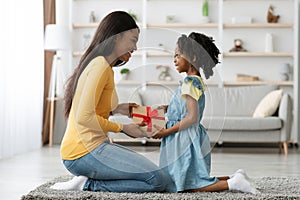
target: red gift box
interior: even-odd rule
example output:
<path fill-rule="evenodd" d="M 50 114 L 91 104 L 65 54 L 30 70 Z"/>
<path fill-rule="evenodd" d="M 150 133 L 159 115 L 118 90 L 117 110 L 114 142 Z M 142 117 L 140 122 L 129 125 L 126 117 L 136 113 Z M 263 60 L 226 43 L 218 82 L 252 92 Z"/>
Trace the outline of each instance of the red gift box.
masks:
<path fill-rule="evenodd" d="M 165 127 L 165 121 L 164 110 L 162 109 L 153 109 L 149 106 L 140 106 L 136 108 L 133 108 L 132 114 L 132 118 L 135 123 L 144 123 L 147 125 L 143 127 L 141 127 L 142 130 L 148 134 L 151 134 L 158 130 L 152 125 L 156 125 L 163 128 Z"/>

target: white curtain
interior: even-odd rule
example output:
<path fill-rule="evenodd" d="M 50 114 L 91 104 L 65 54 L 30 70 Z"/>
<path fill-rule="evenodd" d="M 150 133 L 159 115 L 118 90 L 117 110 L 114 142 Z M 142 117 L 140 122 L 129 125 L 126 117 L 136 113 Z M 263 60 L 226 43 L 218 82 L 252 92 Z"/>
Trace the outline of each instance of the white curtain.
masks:
<path fill-rule="evenodd" d="M 42 116 L 43 108 L 44 61 L 43 44 L 43 0 L 4 0 L 0 2 L 0 24 L 1 28 L 0 35 L 0 159 L 9 157 L 20 153 L 24 153 L 41 147 Z"/>

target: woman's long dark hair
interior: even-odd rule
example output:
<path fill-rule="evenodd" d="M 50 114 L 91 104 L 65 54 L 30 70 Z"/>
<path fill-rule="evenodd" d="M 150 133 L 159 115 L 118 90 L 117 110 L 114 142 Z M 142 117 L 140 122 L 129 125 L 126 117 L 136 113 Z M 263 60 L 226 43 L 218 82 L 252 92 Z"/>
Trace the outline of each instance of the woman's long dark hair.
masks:
<path fill-rule="evenodd" d="M 178 39 L 177 44 L 179 51 L 187 56 L 188 60 L 199 72 L 200 74 L 200 69 L 201 67 L 206 78 L 207 79 L 211 76 L 213 75 L 213 69 L 219 62 L 218 56 L 220 53 L 219 49 L 218 49 L 214 43 L 214 41 L 212 38 L 200 33 L 192 32 L 189 36 L 183 35 Z"/>
<path fill-rule="evenodd" d="M 115 41 L 113 36 L 132 29 L 138 28 L 138 27 L 134 19 L 127 13 L 123 11 L 116 11 L 109 14 L 101 21 L 91 42 L 91 43 L 81 58 L 79 64 L 75 69 L 72 75 L 68 80 L 64 98 L 64 112 L 65 118 L 68 118 L 79 77 L 86 67 L 91 60 L 98 56 L 107 56 L 111 54 L 115 46 Z M 116 65 L 125 64 L 120 61 L 117 61 Z"/>

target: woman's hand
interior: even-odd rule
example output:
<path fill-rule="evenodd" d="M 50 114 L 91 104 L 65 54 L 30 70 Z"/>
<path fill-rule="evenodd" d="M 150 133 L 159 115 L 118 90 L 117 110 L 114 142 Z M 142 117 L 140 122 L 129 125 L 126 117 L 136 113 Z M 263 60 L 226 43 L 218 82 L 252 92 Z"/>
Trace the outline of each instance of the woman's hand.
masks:
<path fill-rule="evenodd" d="M 140 128 L 140 126 L 143 126 L 143 124 L 137 124 L 131 123 L 133 124 L 124 124 L 123 127 L 123 132 L 127 135 L 133 138 L 136 138 L 147 137 L 147 134 L 143 132 Z"/>
<path fill-rule="evenodd" d="M 121 103 L 123 104 L 119 104 L 116 109 L 112 112 L 113 114 L 118 113 L 122 114 L 123 115 L 127 115 L 125 116 L 131 117 L 132 113 L 132 108 L 140 106 L 138 104 L 134 103 Z"/>
<path fill-rule="evenodd" d="M 161 105 L 156 108 L 157 109 L 163 109 L 166 114 L 168 107 L 168 105 Z"/>

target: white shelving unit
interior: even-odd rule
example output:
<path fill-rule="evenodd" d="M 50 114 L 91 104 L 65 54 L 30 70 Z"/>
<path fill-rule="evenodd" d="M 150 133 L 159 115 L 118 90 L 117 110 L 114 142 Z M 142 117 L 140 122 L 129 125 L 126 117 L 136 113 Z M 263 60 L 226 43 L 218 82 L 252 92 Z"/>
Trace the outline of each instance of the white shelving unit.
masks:
<path fill-rule="evenodd" d="M 167 24 L 147 24 L 147 28 L 217 28 L 218 26 L 218 24 L 216 23 L 197 24 L 192 24 L 176 23 L 171 23 Z"/>
<path fill-rule="evenodd" d="M 299 88 L 299 0 L 268 0 L 264 1 L 260 0 L 209 0 L 209 11 L 210 23 L 201 23 L 201 12 L 202 0 L 178 0 L 176 1 L 163 0 L 69 0 L 72 10 L 70 18 L 73 31 L 73 67 L 82 54 L 83 50 L 82 45 L 82 34 L 87 33 L 92 35 L 99 23 L 88 23 L 89 12 L 93 10 L 98 14 L 98 18 L 101 19 L 100 15 L 105 15 L 111 10 L 116 10 L 121 9 L 134 12 L 138 15 L 138 19 L 142 37 L 138 44 L 141 50 L 136 52 L 130 62 L 126 66 L 133 68 L 150 64 L 161 64 L 173 66 L 173 53 L 171 53 L 174 49 L 177 38 L 182 33 L 188 34 L 192 31 L 202 32 L 213 37 L 222 53 L 220 57 L 221 63 L 216 68 L 222 76 L 222 85 L 225 87 L 231 87 L 247 85 L 262 85 L 266 84 L 277 85 L 290 92 L 294 99 L 294 103 L 295 133 L 300 132 L 300 119 L 298 103 L 300 97 Z M 294 73 L 290 80 L 284 81 L 280 81 L 279 70 L 280 66 L 285 63 L 289 63 L 292 67 Z M 256 82 L 235 82 L 235 75 L 240 73 L 259 76 L 261 80 Z M 268 6 L 272 4 L 275 8 L 275 13 L 280 15 L 279 23 L 267 23 L 266 19 Z M 238 38 L 243 40 L 247 52 L 228 52 L 233 45 L 233 40 Z M 274 41 L 274 52 L 268 53 L 264 51 L 266 33 L 272 33 Z M 248 16 L 252 17 L 252 23 L 243 23 L 235 24 L 231 23 L 231 17 Z M 147 51 L 147 47 L 151 46 L 158 49 L 161 42 L 167 51 Z M 175 16 L 176 20 L 172 23 L 166 23 L 165 20 L 167 15 Z M 220 85 L 213 80 L 207 83 L 212 86 Z M 299 141 L 299 137 L 294 139 Z"/>
<path fill-rule="evenodd" d="M 223 28 L 293 28 L 293 24 L 291 23 L 284 24 L 276 23 L 256 23 L 246 24 L 240 23 L 242 24 L 223 24 Z"/>
<path fill-rule="evenodd" d="M 222 81 L 222 85 L 226 87 L 226 86 L 230 87 L 231 86 L 249 86 L 266 85 L 272 85 L 283 86 L 288 87 L 293 86 L 293 82 L 291 81 L 231 81 L 233 82 L 228 81 L 224 81 L 223 83 Z M 205 83 L 209 86 L 217 86 L 221 83 L 217 82 L 209 81 Z"/>
<path fill-rule="evenodd" d="M 210 0 L 209 5 L 210 23 L 201 23 L 201 12 L 202 0 L 192 0 L 186 1 L 180 0 L 173 2 L 166 0 L 159 1 L 153 0 L 128 0 L 124 1 L 116 0 L 112 1 L 104 0 L 99 1 L 95 0 L 73 0 L 73 10 L 78 10 L 81 8 L 85 13 L 85 20 L 77 16 L 73 17 L 72 26 L 74 31 L 80 34 L 87 30 L 93 30 L 97 27 L 98 23 L 91 23 L 87 22 L 88 16 L 88 11 L 95 10 L 96 4 L 102 7 L 101 13 L 107 13 L 115 5 L 121 6 L 138 14 L 139 27 L 144 28 L 150 32 L 150 40 L 151 45 L 160 41 L 164 43 L 165 38 L 160 38 L 156 41 L 154 40 L 161 35 L 154 33 L 159 30 L 178 31 L 177 37 L 181 33 L 188 33 L 192 31 L 203 32 L 213 36 L 217 44 L 222 51 L 221 59 L 222 63 L 218 67 L 224 81 L 229 81 L 234 82 L 236 73 L 246 73 L 250 75 L 255 75 L 260 77 L 262 81 L 279 81 L 279 76 L 278 69 L 282 63 L 288 63 L 293 67 L 299 65 L 295 58 L 296 46 L 293 45 L 298 43 L 298 37 L 293 37 L 293 32 L 297 26 L 296 14 L 297 10 L 293 8 L 299 0 L 289 0 L 263 1 L 255 0 L 256 7 L 250 5 L 254 1 L 246 0 L 237 1 L 231 0 Z M 141 58 L 143 64 L 154 61 L 158 61 L 172 65 L 172 53 L 160 52 L 139 52 L 134 55 Z M 275 51 L 271 53 L 264 52 L 264 38 L 266 32 L 270 32 L 274 34 Z M 267 8 L 271 4 L 275 5 L 275 11 L 281 15 L 279 23 L 266 23 Z M 249 52 L 229 52 L 235 38 L 241 38 L 245 43 L 245 47 Z M 253 18 L 253 23 L 242 23 L 236 24 L 230 23 L 230 17 L 248 15 Z M 165 23 L 165 19 L 168 14 L 177 17 L 176 21 L 172 23 Z M 172 44 L 165 44 L 168 51 L 173 51 L 176 40 L 175 36 Z M 75 48 L 73 54 L 75 58 L 82 55 L 82 49 Z M 268 68 L 272 68 L 271 73 L 265 73 L 262 67 Z M 148 41 L 140 46 L 149 45 Z M 157 12 L 158 8 L 165 12 Z M 252 38 L 260 38 L 256 41 Z M 236 65 L 243 65 L 242 67 L 234 66 Z M 92 5 L 89 9 L 87 5 Z M 190 12 L 181 12 L 185 10 Z M 233 15 L 232 9 L 235 11 Z"/>
<path fill-rule="evenodd" d="M 293 53 L 291 52 L 274 52 L 270 53 L 262 52 L 224 52 L 223 55 L 223 57 L 291 57 L 291 58 L 293 57 Z"/>

